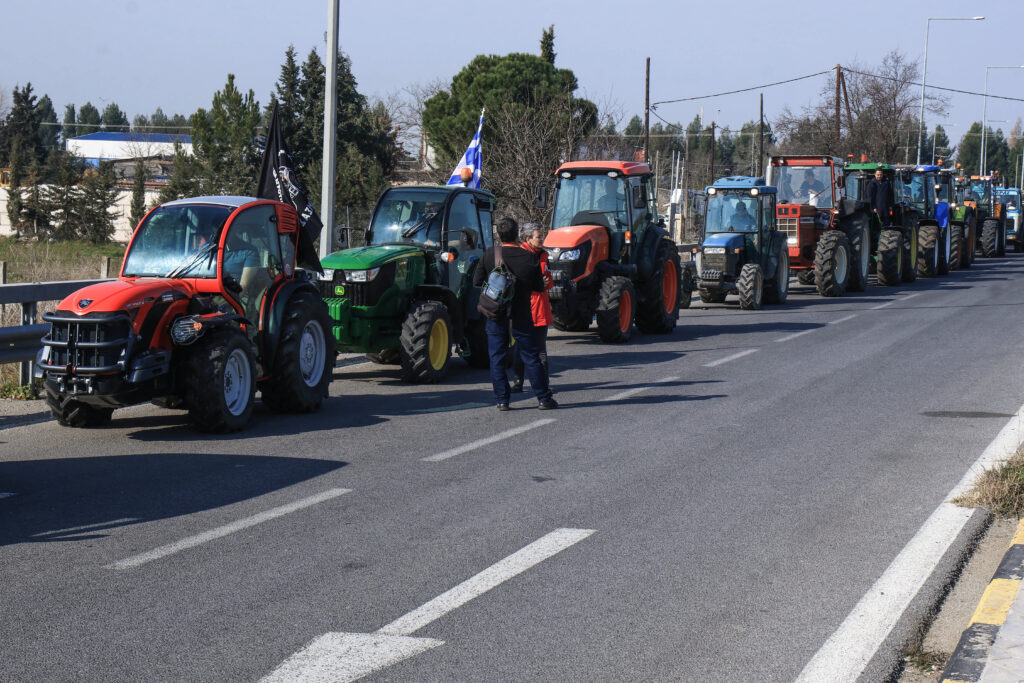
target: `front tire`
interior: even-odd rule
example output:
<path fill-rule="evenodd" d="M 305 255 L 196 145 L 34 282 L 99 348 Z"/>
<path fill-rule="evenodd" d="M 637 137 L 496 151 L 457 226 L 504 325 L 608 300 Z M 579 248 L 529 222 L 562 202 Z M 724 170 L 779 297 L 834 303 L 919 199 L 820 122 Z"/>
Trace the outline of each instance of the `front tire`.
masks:
<path fill-rule="evenodd" d="M 784 304 L 788 298 L 789 278 L 790 277 L 789 266 L 788 247 L 782 246 L 779 251 L 779 256 L 775 276 L 771 281 L 765 291 L 765 302 L 771 304 Z"/>
<path fill-rule="evenodd" d="M 940 228 L 939 251 L 939 262 L 937 270 L 937 275 L 942 276 L 947 275 L 951 269 L 951 265 L 953 256 L 952 237 L 951 233 L 952 225 L 948 224 L 945 228 Z"/>
<path fill-rule="evenodd" d="M 52 392 L 47 388 L 46 402 L 52 416 L 61 426 L 75 428 L 86 428 L 104 426 L 111 421 L 113 408 L 103 408 L 89 405 Z"/>
<path fill-rule="evenodd" d="M 332 377 L 334 354 L 328 340 L 331 321 L 326 305 L 320 300 L 306 294 L 300 294 L 289 300 L 281 329 L 281 335 L 270 376 L 260 387 L 263 402 L 273 411 L 283 413 L 300 413 L 318 410 L 327 394 Z"/>
<path fill-rule="evenodd" d="M 681 271 L 681 264 L 678 250 L 673 242 L 663 239 L 659 241 L 655 254 L 655 267 L 650 278 L 642 283 L 643 299 L 637 307 L 636 322 L 639 331 L 646 334 L 653 333 L 665 334 L 673 331 L 677 324 L 679 307 Z"/>
<path fill-rule="evenodd" d="M 401 357 L 401 376 L 404 381 L 412 383 L 437 383 L 446 376 L 451 354 L 452 327 L 449 313 L 442 303 L 435 301 L 421 301 L 412 308 L 402 325 L 400 353 Z"/>
<path fill-rule="evenodd" d="M 598 309 L 596 313 L 598 330 L 601 340 L 607 343 L 622 343 L 628 341 L 632 334 L 632 324 L 635 313 L 635 307 L 636 295 L 634 285 L 628 277 L 620 276 L 609 276 L 601 285 Z"/>
<path fill-rule="evenodd" d="M 742 268 L 737 283 L 740 307 L 744 310 L 759 310 L 762 304 L 764 284 L 762 268 L 757 264 L 747 263 Z"/>
<path fill-rule="evenodd" d="M 963 258 L 964 240 L 964 234 L 962 226 L 950 224 L 949 228 L 950 234 L 950 243 L 949 270 L 958 270 L 961 266 Z"/>
<path fill-rule="evenodd" d="M 852 267 L 847 290 L 851 292 L 861 292 L 865 290 L 868 284 L 868 274 L 871 261 L 870 246 L 871 248 L 870 230 L 867 224 L 860 227 L 854 227 L 849 237 L 851 250 L 854 260 Z"/>
<path fill-rule="evenodd" d="M 987 258 L 992 258 L 997 256 L 999 247 L 998 232 L 999 225 L 997 220 L 991 219 L 987 219 L 982 223 L 981 234 L 981 255 Z"/>
<path fill-rule="evenodd" d="M 926 225 L 921 227 L 920 232 L 920 245 L 919 258 L 917 266 L 917 273 L 919 277 L 927 278 L 935 277 L 938 273 L 939 259 L 939 228 L 935 225 Z"/>
<path fill-rule="evenodd" d="M 797 270 L 797 279 L 800 284 L 813 286 L 815 283 L 815 272 L 813 268 L 809 269 Z"/>
<path fill-rule="evenodd" d="M 919 229 L 916 222 L 909 231 L 909 240 L 905 235 L 903 246 L 903 267 L 902 278 L 903 282 L 914 282 L 917 277 L 917 273 L 918 261 L 920 257 L 919 250 L 920 241 L 919 238 Z"/>
<path fill-rule="evenodd" d="M 703 303 L 712 303 L 719 304 L 724 302 L 727 296 L 725 292 L 718 290 L 702 289 L 698 290 L 700 299 Z"/>
<path fill-rule="evenodd" d="M 255 361 L 251 343 L 244 333 L 236 328 L 225 328 L 211 332 L 198 340 L 191 348 L 184 362 L 184 399 L 189 411 L 189 417 L 200 431 L 215 433 L 237 432 L 247 425 L 251 417 L 255 401 Z"/>
<path fill-rule="evenodd" d="M 902 233 L 897 230 L 885 230 L 880 233 L 877 256 L 877 271 L 878 283 L 883 286 L 897 286 L 901 281 L 901 274 L 903 267 Z"/>
<path fill-rule="evenodd" d="M 849 283 L 851 266 L 851 248 L 847 236 L 839 230 L 830 230 L 824 233 L 817 246 L 814 259 L 815 283 L 820 295 L 828 297 L 836 297 L 844 294 Z"/>

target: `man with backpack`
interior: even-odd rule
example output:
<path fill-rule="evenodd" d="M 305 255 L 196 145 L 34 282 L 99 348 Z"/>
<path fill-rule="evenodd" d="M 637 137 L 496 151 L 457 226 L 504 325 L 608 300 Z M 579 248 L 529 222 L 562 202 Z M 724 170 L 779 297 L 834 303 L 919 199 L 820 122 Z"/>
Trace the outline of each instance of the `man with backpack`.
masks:
<path fill-rule="evenodd" d="M 514 338 L 525 367 L 525 373 L 538 400 L 538 407 L 543 410 L 554 409 L 559 406 L 552 396 L 547 375 L 542 368 L 534 332 L 534 325 L 531 309 L 531 292 L 545 292 L 545 284 L 537 255 L 520 247 L 517 243 L 519 229 L 516 221 L 509 217 L 505 217 L 497 222 L 496 230 L 500 245 L 488 250 L 480 261 L 474 276 L 474 284 L 485 287 L 478 309 L 486 316 L 486 328 L 492 384 L 499 412 L 509 410 L 510 387 L 506 372 L 506 358 L 508 354 L 509 332 Z"/>

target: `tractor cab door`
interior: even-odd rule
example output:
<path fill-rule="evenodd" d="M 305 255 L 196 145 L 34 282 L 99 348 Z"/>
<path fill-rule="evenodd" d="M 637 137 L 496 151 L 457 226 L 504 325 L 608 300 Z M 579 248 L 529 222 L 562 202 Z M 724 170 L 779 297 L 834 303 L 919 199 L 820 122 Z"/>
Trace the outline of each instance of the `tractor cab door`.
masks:
<path fill-rule="evenodd" d="M 245 209 L 232 220 L 224 237 L 220 276 L 223 289 L 227 296 L 243 313 L 248 321 L 253 324 L 250 328 L 250 335 L 254 335 L 259 321 L 259 313 L 264 296 L 277 275 L 281 271 L 283 263 L 278 235 L 276 214 L 274 205 L 264 204 Z"/>
<path fill-rule="evenodd" d="M 461 297 L 471 285 L 474 270 L 485 249 L 490 246 L 491 224 L 490 201 L 480 197 L 469 191 L 460 191 L 451 200 L 445 235 L 447 253 L 456 255 L 453 259 L 441 264 L 442 272 L 442 283 Z"/>

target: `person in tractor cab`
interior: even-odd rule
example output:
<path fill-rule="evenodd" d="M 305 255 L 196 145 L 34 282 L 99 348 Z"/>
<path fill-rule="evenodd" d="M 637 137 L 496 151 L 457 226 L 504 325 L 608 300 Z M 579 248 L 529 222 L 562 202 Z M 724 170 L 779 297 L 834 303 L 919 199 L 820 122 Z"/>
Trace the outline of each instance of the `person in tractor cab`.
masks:
<path fill-rule="evenodd" d="M 797 191 L 797 196 L 804 198 L 809 201 L 823 193 L 826 188 L 824 184 L 816 177 L 813 169 L 807 168 L 805 171 L 804 179 Z"/>
<path fill-rule="evenodd" d="M 404 223 L 403 228 L 407 230 L 427 222 L 423 229 L 423 243 L 428 246 L 435 246 L 439 244 L 441 235 L 440 204 L 432 201 L 427 201 L 422 203 L 417 202 L 413 207 L 410 219 Z"/>
<path fill-rule="evenodd" d="M 891 183 L 884 178 L 883 169 L 879 168 L 875 170 L 874 178 L 868 182 L 867 189 L 867 197 L 872 211 L 884 225 L 889 215 L 892 204 L 892 194 Z"/>
<path fill-rule="evenodd" d="M 516 221 L 508 216 L 497 222 L 496 230 L 500 244 L 486 251 L 478 263 L 474 276 L 475 286 L 483 286 L 495 267 L 495 251 L 500 248 L 504 267 L 515 277 L 514 294 L 504 313 L 493 319 L 488 317 L 485 324 L 488 343 L 489 363 L 494 394 L 499 411 L 509 411 L 510 389 L 506 369 L 510 330 L 524 362 L 525 372 L 538 401 L 538 408 L 545 410 L 558 408 L 558 403 L 553 399 L 547 376 L 541 365 L 534 333 L 534 324 L 531 312 L 531 292 L 545 292 L 545 283 L 537 255 L 521 248 L 517 242 L 519 230 Z"/>
<path fill-rule="evenodd" d="M 742 200 L 738 200 L 735 205 L 734 212 L 730 220 L 730 226 L 733 230 L 742 231 L 751 231 L 756 228 L 756 224 L 753 218 L 747 209 L 745 202 Z"/>

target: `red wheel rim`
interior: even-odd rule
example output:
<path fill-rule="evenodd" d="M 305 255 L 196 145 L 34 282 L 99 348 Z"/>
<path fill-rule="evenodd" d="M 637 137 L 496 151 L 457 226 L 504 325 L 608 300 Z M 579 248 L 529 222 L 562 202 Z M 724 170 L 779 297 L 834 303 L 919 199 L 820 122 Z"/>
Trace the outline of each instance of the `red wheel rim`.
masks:
<path fill-rule="evenodd" d="M 662 283 L 663 291 L 663 302 L 667 313 L 672 314 L 676 309 L 678 290 L 678 278 L 676 268 L 673 261 L 669 260 L 665 264 Z"/>
<path fill-rule="evenodd" d="M 625 334 L 629 329 L 632 319 L 632 308 L 631 297 L 628 291 L 623 291 L 620 296 L 619 315 L 620 331 Z"/>

